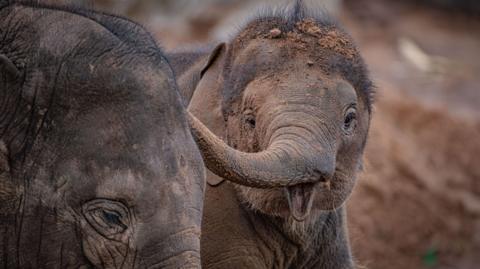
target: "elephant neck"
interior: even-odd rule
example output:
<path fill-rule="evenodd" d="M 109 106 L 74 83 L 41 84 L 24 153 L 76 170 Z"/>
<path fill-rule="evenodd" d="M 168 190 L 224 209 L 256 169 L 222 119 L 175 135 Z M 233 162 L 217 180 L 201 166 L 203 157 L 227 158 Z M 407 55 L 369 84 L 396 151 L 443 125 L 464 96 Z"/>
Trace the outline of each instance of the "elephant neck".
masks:
<path fill-rule="evenodd" d="M 284 261 L 290 261 L 288 268 L 353 268 L 349 244 L 347 236 L 345 209 L 341 207 L 333 211 L 325 211 L 313 213 L 311 217 L 304 222 L 297 222 L 292 219 L 286 219 L 265 214 L 243 207 L 254 229 L 258 236 L 271 250 L 280 251 Z"/>

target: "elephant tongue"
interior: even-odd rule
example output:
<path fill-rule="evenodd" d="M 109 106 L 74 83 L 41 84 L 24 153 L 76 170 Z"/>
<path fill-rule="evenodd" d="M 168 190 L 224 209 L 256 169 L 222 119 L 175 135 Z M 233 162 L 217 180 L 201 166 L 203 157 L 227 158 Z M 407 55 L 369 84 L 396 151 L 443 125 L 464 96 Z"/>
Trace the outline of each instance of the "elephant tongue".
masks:
<path fill-rule="evenodd" d="M 300 222 L 304 221 L 309 214 L 313 203 L 314 195 L 314 184 L 298 184 L 300 185 L 291 186 L 286 188 L 286 194 L 288 202 L 290 213 L 296 221 Z"/>

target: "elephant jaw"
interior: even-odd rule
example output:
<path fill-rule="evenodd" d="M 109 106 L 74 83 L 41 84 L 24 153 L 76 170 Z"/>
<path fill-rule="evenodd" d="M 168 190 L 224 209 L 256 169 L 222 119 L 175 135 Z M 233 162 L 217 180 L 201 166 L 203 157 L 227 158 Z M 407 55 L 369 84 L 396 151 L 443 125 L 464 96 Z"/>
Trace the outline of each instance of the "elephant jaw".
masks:
<path fill-rule="evenodd" d="M 286 197 L 287 198 L 290 214 L 295 220 L 299 222 L 303 222 L 307 218 L 310 213 L 315 196 L 316 191 L 315 190 L 315 183 L 308 183 L 306 184 L 300 184 L 292 186 L 286 187 L 284 188 Z"/>

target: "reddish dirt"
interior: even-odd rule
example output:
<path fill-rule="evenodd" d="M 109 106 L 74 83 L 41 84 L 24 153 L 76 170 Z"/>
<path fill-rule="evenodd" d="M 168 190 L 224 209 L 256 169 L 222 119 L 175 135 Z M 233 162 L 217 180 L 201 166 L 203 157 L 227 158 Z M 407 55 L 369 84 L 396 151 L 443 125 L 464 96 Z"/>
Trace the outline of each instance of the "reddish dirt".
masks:
<path fill-rule="evenodd" d="M 356 49 L 352 45 L 349 39 L 335 29 L 330 29 L 320 28 L 314 20 L 310 19 L 306 19 L 301 22 L 297 23 L 296 27 L 301 33 L 309 35 L 314 37 L 318 39 L 317 43 L 323 48 L 328 50 L 332 50 L 339 54 L 343 55 L 349 59 L 353 59 L 356 54 L 357 56 Z M 300 33 L 300 37 L 296 37 L 302 39 L 301 34 Z"/>
<path fill-rule="evenodd" d="M 434 268 L 447 268 L 470 269 L 479 268 L 480 255 L 480 94 L 478 90 L 480 69 L 478 50 L 480 46 L 480 21 L 474 18 L 427 8 L 379 0 L 362 1 L 362 5 L 353 0 L 348 2 L 343 17 L 348 29 L 352 32 L 372 72 L 372 76 L 378 88 L 377 102 L 368 146 L 366 152 L 366 168 L 349 203 L 349 224 L 353 251 L 360 265 L 373 269 Z M 400 38 L 409 38 L 428 54 L 443 58 L 448 63 L 443 70 L 420 71 L 400 53 L 398 42 Z"/>

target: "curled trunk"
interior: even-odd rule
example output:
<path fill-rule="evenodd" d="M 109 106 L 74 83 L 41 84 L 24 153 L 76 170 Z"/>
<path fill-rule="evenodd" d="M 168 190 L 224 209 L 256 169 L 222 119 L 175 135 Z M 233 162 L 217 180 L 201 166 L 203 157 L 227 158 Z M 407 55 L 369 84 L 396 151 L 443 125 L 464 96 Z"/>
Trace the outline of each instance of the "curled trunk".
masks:
<path fill-rule="evenodd" d="M 316 182 L 322 177 L 321 172 L 316 169 L 308 167 L 303 158 L 295 158 L 281 142 L 274 142 L 264 151 L 256 153 L 250 153 L 242 152 L 230 147 L 213 133 L 189 112 L 188 117 L 191 127 L 193 135 L 202 153 L 206 165 L 212 172 L 221 177 L 238 184 L 251 187 L 260 188 L 267 188 L 286 187 L 304 183 L 309 183 Z"/>

